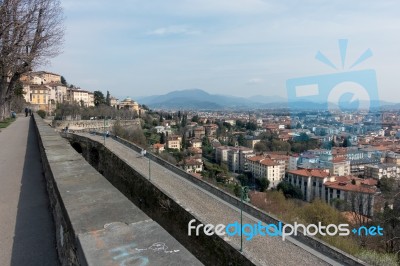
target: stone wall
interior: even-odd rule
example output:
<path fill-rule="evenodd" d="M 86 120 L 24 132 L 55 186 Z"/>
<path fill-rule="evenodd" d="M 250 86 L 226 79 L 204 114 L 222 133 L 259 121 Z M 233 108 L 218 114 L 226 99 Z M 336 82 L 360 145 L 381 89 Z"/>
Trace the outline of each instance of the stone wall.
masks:
<path fill-rule="evenodd" d="M 52 126 L 57 129 L 61 130 L 68 126 L 69 130 L 96 130 L 94 129 L 103 130 L 104 128 L 107 130 L 111 130 L 116 120 L 76 120 L 71 121 L 53 120 L 52 122 Z M 120 124 L 125 127 L 135 127 L 141 124 L 139 119 L 134 119 L 136 120 L 120 120 Z"/>

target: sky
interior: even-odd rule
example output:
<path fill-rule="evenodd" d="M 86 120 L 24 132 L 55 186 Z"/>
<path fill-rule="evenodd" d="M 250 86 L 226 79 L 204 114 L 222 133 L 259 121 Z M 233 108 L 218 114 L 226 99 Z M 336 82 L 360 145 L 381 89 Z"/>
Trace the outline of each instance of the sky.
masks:
<path fill-rule="evenodd" d="M 66 31 L 62 54 L 52 59 L 50 65 L 44 66 L 45 70 L 63 75 L 69 83 L 90 91 L 99 90 L 120 97 L 133 97 L 163 94 L 176 90 L 199 88 L 211 93 L 246 97 L 256 95 L 276 96 L 286 97 L 286 81 L 293 78 L 331 74 L 360 70 L 373 69 L 376 73 L 380 100 L 400 102 L 397 83 L 400 60 L 400 1 L 296 0 L 289 1 L 279 0 L 119 0 L 61 0 L 64 10 Z M 343 68 L 338 43 L 338 39 L 348 39 L 348 46 Z M 348 69 L 367 48 L 371 50 L 373 56 L 353 68 Z M 337 66 L 337 70 L 315 59 L 318 50 Z"/>

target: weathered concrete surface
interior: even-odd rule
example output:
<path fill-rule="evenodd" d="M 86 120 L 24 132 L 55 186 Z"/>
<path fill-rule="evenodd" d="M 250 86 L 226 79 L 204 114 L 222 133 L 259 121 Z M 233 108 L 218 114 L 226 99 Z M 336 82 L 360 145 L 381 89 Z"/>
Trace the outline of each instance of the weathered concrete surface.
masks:
<path fill-rule="evenodd" d="M 144 220 L 139 222 L 128 225 L 121 223 L 116 223 L 108 224 L 105 229 L 91 232 L 80 235 L 79 239 L 84 250 L 88 253 L 86 257 L 90 265 L 113 265 L 117 263 L 121 265 L 169 265 L 173 266 L 178 265 L 202 265 L 199 261 L 193 260 L 193 256 L 185 249 L 173 238 L 155 222 L 151 220 Z M 110 249 L 107 247 L 115 247 Z"/>
<path fill-rule="evenodd" d="M 97 162 L 99 171 L 104 173 L 106 177 L 111 179 L 113 184 L 121 189 L 137 203 L 139 197 L 143 199 L 143 208 L 152 217 L 158 217 L 157 220 L 164 224 L 171 210 L 177 212 L 181 215 L 176 221 L 174 225 L 168 225 L 176 237 L 183 237 L 178 239 L 180 242 L 185 241 L 184 236 L 187 231 L 181 233 L 177 231 L 187 228 L 188 217 L 182 212 L 178 212 L 173 204 L 176 203 L 203 223 L 220 224 L 226 224 L 238 222 L 240 218 L 238 210 L 233 206 L 218 198 L 183 178 L 152 161 L 151 166 L 151 181 L 155 187 L 168 195 L 173 201 L 160 207 L 166 209 L 164 215 L 159 215 L 159 210 L 153 208 L 158 204 L 153 196 L 145 196 L 149 193 L 155 193 L 150 190 L 139 191 L 144 189 L 141 179 L 119 161 L 124 162 L 147 179 L 149 172 L 149 161 L 133 150 L 115 141 L 110 138 L 106 140 L 106 148 L 121 159 L 116 158 L 109 154 L 104 156 L 103 141 L 101 137 L 87 134 L 78 134 L 84 137 L 79 143 L 87 146 L 83 149 L 93 150 L 93 147 L 100 152 L 99 162 Z M 310 252 L 319 253 L 307 247 L 300 247 L 289 241 L 283 241 L 278 238 L 256 236 L 253 240 L 244 242 L 244 255 L 257 265 L 327 265 L 332 264 L 339 265 L 340 263 L 324 256 L 319 254 L 324 261 Z M 240 237 L 224 237 L 224 239 L 238 251 L 240 244 Z M 257 219 L 248 215 L 244 215 L 243 223 L 258 223 Z M 85 142 L 84 138 L 89 138 L 95 141 L 94 144 Z M 156 193 L 156 197 L 162 197 L 161 193 Z M 85 155 L 90 159 L 90 153 Z M 199 239 L 192 239 L 193 243 Z M 210 241 L 203 239 L 204 243 Z M 179 223 L 181 227 L 177 228 Z"/>
<path fill-rule="evenodd" d="M 136 254 L 129 250 L 122 254 L 116 255 L 112 251 L 127 245 L 131 247 L 136 243 L 143 243 L 147 245 L 146 238 L 155 243 L 167 243 L 179 252 L 168 258 L 171 264 L 177 265 L 181 262 L 191 261 L 193 265 L 202 265 L 197 259 L 172 237 L 159 225 L 153 221 L 115 188 L 101 175 L 92 167 L 63 139 L 51 128 L 42 121 L 39 117 L 35 116 L 44 170 L 57 233 L 56 237 L 59 256 L 63 265 L 132 265 L 135 259 Z M 147 254 L 140 254 L 144 258 L 141 265 L 166 265 L 157 255 Z M 140 225 L 149 225 L 142 229 Z M 114 226 L 117 224 L 126 226 Z M 109 223 L 115 225 L 110 227 Z"/>
<path fill-rule="evenodd" d="M 0 265 L 59 265 L 56 248 L 55 228 L 52 219 L 40 158 L 39 148 L 33 122 L 30 117 L 19 117 L 8 127 L 0 131 Z"/>

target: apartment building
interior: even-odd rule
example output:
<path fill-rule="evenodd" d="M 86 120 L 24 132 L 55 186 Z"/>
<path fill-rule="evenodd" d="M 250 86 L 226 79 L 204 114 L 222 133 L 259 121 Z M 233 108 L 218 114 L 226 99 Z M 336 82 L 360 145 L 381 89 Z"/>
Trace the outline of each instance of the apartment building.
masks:
<path fill-rule="evenodd" d="M 285 166 L 284 164 L 280 164 L 276 162 L 271 159 L 264 156 L 255 156 L 247 158 L 247 165 L 248 171 L 252 173 L 253 177 L 259 179 L 266 178 L 270 183 L 269 188 L 275 188 L 284 178 L 284 172 Z"/>
<path fill-rule="evenodd" d="M 330 156 L 331 157 L 326 160 L 320 157 L 321 160 L 319 164 L 319 168 L 324 168 L 329 169 L 330 174 L 332 175 L 339 176 L 343 176 L 350 175 L 351 172 L 350 161 L 343 157 L 333 158 Z"/>
<path fill-rule="evenodd" d="M 189 139 L 190 146 L 193 147 L 198 148 L 202 148 L 202 140 L 200 139 L 194 138 L 190 140 Z"/>
<path fill-rule="evenodd" d="M 221 163 L 223 162 L 227 163 L 228 161 L 228 151 L 233 147 L 227 146 L 218 146 L 220 147 L 216 147 L 215 152 L 215 159 L 217 163 Z"/>
<path fill-rule="evenodd" d="M 323 199 L 328 203 L 331 203 L 336 200 L 341 200 L 347 203 L 347 207 L 348 209 L 367 216 L 373 216 L 373 210 L 375 194 L 377 190 L 376 186 L 377 182 L 373 182 L 373 180 L 368 180 L 357 178 L 353 176 L 343 176 L 339 177 L 333 176 L 328 179 L 328 181 L 324 183 L 324 195 Z"/>
<path fill-rule="evenodd" d="M 349 209 L 367 216 L 372 216 L 373 212 L 374 196 L 377 190 L 376 185 L 377 183 L 370 179 L 362 179 L 352 176 L 332 176 L 326 171 L 319 169 L 301 169 L 297 170 L 289 171 L 286 181 L 299 188 L 303 195 L 303 200 L 310 202 L 315 199 L 321 199 L 328 203 L 333 203 L 334 200 L 344 200 L 348 205 Z"/>
<path fill-rule="evenodd" d="M 243 172 L 248 170 L 246 158 L 254 156 L 253 150 L 249 148 L 241 146 L 237 146 L 239 147 L 228 147 L 227 156 L 227 160 L 229 171 L 234 172 Z"/>
<path fill-rule="evenodd" d="M 49 72 L 43 71 L 40 71 L 36 72 L 30 72 L 22 76 L 20 80 L 24 83 L 26 83 L 38 85 L 44 85 L 52 83 L 61 84 L 61 77 L 60 75 Z"/>
<path fill-rule="evenodd" d="M 298 167 L 298 163 L 300 156 L 298 155 L 293 155 L 289 156 L 288 170 L 296 170 L 298 169 L 297 165 Z"/>
<path fill-rule="evenodd" d="M 379 163 L 377 164 L 365 165 L 364 168 L 364 178 L 372 178 L 378 180 L 382 178 L 391 178 L 400 179 L 400 165 L 395 164 L 383 163 Z"/>
<path fill-rule="evenodd" d="M 203 170 L 203 162 L 200 160 L 193 158 L 186 158 L 181 164 L 182 168 L 188 173 L 201 173 Z"/>
<path fill-rule="evenodd" d="M 181 145 L 182 139 L 180 136 L 172 135 L 173 136 L 168 136 L 166 145 L 168 149 L 176 149 L 180 150 L 181 149 Z"/>
<path fill-rule="evenodd" d="M 48 111 L 50 110 L 51 100 L 51 90 L 48 86 L 44 85 L 31 85 L 24 87 L 25 96 L 25 100 L 33 105 L 34 109 L 39 110 L 43 110 Z"/>
<path fill-rule="evenodd" d="M 205 128 L 202 126 L 198 126 L 194 128 L 193 131 L 194 137 L 200 139 L 204 139 L 202 138 L 206 135 L 205 131 Z"/>
<path fill-rule="evenodd" d="M 68 98 L 71 104 L 72 103 L 77 103 L 86 107 L 94 106 L 94 94 L 91 92 L 85 90 L 77 89 L 73 89 L 71 88 L 67 90 Z"/>
<path fill-rule="evenodd" d="M 316 169 L 299 169 L 297 170 L 288 171 L 287 177 L 287 181 L 300 189 L 303 195 L 303 200 L 310 202 L 316 198 L 323 198 L 323 183 L 325 183 L 330 175 L 328 170 Z"/>
<path fill-rule="evenodd" d="M 205 126 L 204 124 L 205 135 L 208 136 L 215 136 L 218 128 L 218 125 L 214 124 L 206 124 Z"/>

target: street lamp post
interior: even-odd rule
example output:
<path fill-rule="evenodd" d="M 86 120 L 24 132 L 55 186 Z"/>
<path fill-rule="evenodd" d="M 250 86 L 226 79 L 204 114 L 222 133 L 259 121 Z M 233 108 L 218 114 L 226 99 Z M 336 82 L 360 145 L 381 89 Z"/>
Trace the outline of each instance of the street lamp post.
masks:
<path fill-rule="evenodd" d="M 106 123 L 105 122 L 105 115 L 104 118 L 104 124 L 103 131 L 104 143 L 104 147 L 105 145 L 106 136 L 105 127 Z"/>
<path fill-rule="evenodd" d="M 242 211 L 243 207 L 243 193 L 244 195 L 243 187 L 241 187 L 241 198 L 240 215 L 240 239 L 241 237 L 240 242 L 240 252 L 244 251 L 243 250 L 243 224 L 242 226 L 243 222 L 243 215 Z"/>
<path fill-rule="evenodd" d="M 240 238 L 241 236 L 240 245 L 240 252 L 244 251 L 243 250 L 243 201 L 246 194 L 246 202 L 247 200 L 248 187 L 246 186 L 241 186 L 241 198 L 240 215 Z"/>
<path fill-rule="evenodd" d="M 151 180 L 151 161 L 150 157 L 148 157 L 148 161 L 149 171 L 149 180 Z"/>

